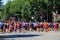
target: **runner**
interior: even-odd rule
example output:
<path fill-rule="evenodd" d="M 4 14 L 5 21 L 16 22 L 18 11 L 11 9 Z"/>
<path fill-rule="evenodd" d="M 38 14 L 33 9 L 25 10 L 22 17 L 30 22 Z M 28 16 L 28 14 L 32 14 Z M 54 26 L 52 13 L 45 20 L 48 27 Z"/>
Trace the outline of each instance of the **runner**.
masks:
<path fill-rule="evenodd" d="M 17 25 L 17 31 L 20 32 L 21 32 L 21 23 L 22 22 L 18 21 L 16 27 Z"/>
<path fill-rule="evenodd" d="M 59 24 L 59 32 L 60 30 L 60 22 Z"/>
<path fill-rule="evenodd" d="M 30 21 L 29 24 L 29 30 L 32 31 L 33 31 L 33 26 L 34 26 L 33 22 Z"/>
<path fill-rule="evenodd" d="M 13 28 L 12 24 L 10 24 L 9 28 L 9 32 L 12 32 Z"/>
<path fill-rule="evenodd" d="M 10 27 L 8 20 L 5 25 L 6 31 L 7 32 L 9 32 L 9 25 Z"/>
<path fill-rule="evenodd" d="M 43 26 L 43 22 L 40 22 L 40 27 L 42 32 L 44 30 Z"/>
<path fill-rule="evenodd" d="M 47 33 L 49 30 L 49 26 L 47 22 L 44 22 L 44 29 Z"/>
<path fill-rule="evenodd" d="M 52 22 L 50 22 L 49 26 L 51 31 L 52 31 L 54 26 Z"/>
<path fill-rule="evenodd" d="M 37 22 L 34 22 L 34 25 L 33 28 L 35 32 L 37 27 Z"/>
<path fill-rule="evenodd" d="M 13 25 L 14 27 L 14 32 L 18 32 L 17 31 L 16 21 L 15 20 Z"/>
<path fill-rule="evenodd" d="M 23 21 L 22 24 L 22 32 L 26 33 L 24 32 L 26 32 L 25 25 L 25 21 Z"/>
<path fill-rule="evenodd" d="M 55 22 L 53 23 L 54 27 L 54 31 L 57 31 L 57 23 Z"/>
<path fill-rule="evenodd" d="M 4 26 L 2 22 L 0 22 L 0 32 L 3 32 L 3 26 Z"/>
<path fill-rule="evenodd" d="M 4 20 L 4 23 L 3 32 L 6 32 L 6 22 Z"/>
<path fill-rule="evenodd" d="M 28 22 L 25 21 L 25 28 L 28 32 L 29 29 Z"/>
<path fill-rule="evenodd" d="M 40 22 L 38 22 L 37 26 L 37 30 L 38 32 L 41 31 L 40 24 Z"/>

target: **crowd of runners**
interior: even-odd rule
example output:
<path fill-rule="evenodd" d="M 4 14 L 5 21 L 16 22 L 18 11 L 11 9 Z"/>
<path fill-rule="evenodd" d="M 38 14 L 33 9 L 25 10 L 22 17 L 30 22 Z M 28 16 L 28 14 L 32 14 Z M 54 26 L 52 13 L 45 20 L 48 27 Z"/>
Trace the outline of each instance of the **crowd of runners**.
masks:
<path fill-rule="evenodd" d="M 46 22 L 36 22 L 28 21 L 30 22 L 24 21 L 18 21 L 14 20 L 8 21 L 9 20 L 5 21 L 1 21 L 0 24 L 0 32 L 20 32 L 33 31 L 38 31 L 38 32 L 42 31 L 40 32 L 44 31 L 48 32 L 49 31 L 58 31 L 60 27 L 60 23 L 53 22 L 55 23 L 51 22 L 50 23 Z"/>

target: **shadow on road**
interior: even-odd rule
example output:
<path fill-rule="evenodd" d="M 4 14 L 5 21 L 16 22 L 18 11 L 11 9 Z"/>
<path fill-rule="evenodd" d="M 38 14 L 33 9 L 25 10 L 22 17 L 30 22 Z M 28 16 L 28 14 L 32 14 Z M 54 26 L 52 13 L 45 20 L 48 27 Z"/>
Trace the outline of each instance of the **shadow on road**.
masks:
<path fill-rule="evenodd" d="M 10 35 L 0 36 L 0 40 L 2 38 L 18 38 L 29 37 L 41 36 L 43 35 L 41 34 L 42 35 L 32 34 L 28 34 L 24 35 Z"/>

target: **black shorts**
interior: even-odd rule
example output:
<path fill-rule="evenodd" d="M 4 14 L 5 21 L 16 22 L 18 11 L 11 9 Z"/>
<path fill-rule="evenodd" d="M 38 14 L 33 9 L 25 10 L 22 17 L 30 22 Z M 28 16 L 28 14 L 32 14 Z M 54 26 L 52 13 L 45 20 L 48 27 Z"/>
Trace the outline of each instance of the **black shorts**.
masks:
<path fill-rule="evenodd" d="M 23 26 L 23 28 L 27 30 L 29 27 L 27 26 Z"/>
<path fill-rule="evenodd" d="M 42 28 L 43 28 L 43 26 L 39 26 Z"/>
<path fill-rule="evenodd" d="M 9 27 L 6 27 L 6 29 L 9 29 Z"/>
<path fill-rule="evenodd" d="M 30 28 L 35 28 L 32 26 L 30 26 Z"/>
<path fill-rule="evenodd" d="M 19 26 L 18 29 L 21 29 L 21 26 Z"/>
<path fill-rule="evenodd" d="M 6 25 L 5 28 L 8 29 L 9 29 L 9 25 Z"/>
<path fill-rule="evenodd" d="M 37 27 L 36 26 L 32 28 L 34 29 L 35 31 Z"/>

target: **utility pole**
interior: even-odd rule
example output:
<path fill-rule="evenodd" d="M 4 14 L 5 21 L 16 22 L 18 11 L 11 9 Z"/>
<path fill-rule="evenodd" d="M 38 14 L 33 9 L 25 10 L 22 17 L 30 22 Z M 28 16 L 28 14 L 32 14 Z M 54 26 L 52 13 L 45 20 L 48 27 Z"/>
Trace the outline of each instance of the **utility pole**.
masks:
<path fill-rule="evenodd" d="M 48 21 L 48 3 L 47 5 L 47 23 Z"/>

